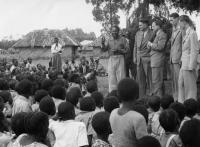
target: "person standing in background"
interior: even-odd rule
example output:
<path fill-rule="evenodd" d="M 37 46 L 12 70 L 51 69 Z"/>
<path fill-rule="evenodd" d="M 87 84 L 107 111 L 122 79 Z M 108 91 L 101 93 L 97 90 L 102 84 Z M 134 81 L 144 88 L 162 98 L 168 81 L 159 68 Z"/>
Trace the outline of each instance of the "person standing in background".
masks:
<path fill-rule="evenodd" d="M 175 101 L 179 100 L 178 99 L 178 83 L 179 73 L 181 66 L 181 62 L 182 46 L 182 32 L 179 27 L 178 24 L 179 20 L 179 16 L 178 13 L 172 13 L 170 16 L 170 21 L 173 27 L 172 34 L 170 41 L 171 48 L 170 55 L 170 65 L 171 69 L 172 91 L 173 96 Z"/>
<path fill-rule="evenodd" d="M 154 31 L 156 36 L 155 37 L 153 41 L 154 42 L 150 42 L 150 40 L 147 44 L 147 47 L 151 49 L 150 56 L 151 61 L 152 77 L 152 94 L 157 96 L 162 97 L 163 95 L 163 89 L 164 85 L 163 78 L 163 69 L 165 57 L 165 48 L 167 40 L 167 34 L 163 32 L 162 28 L 161 30 L 162 25 L 162 21 L 157 19 L 153 21 L 152 25 L 153 31 Z"/>
<path fill-rule="evenodd" d="M 178 97 L 178 101 L 182 103 L 187 99 L 192 98 L 196 99 L 197 97 L 197 83 L 196 85 L 197 77 L 196 71 L 197 67 L 197 59 L 199 51 L 199 46 L 197 34 L 195 30 L 194 31 L 195 28 L 193 23 L 191 19 L 186 15 L 182 15 L 179 20 L 179 24 L 182 30 L 186 33 L 183 39 L 182 44 L 182 55 L 181 59 L 182 63 L 179 75 L 179 79 L 178 83 L 179 89 Z"/>
<path fill-rule="evenodd" d="M 62 72 L 62 61 L 61 56 L 63 49 L 62 51 L 62 46 L 59 42 L 59 39 L 58 38 L 54 38 L 54 43 L 51 47 L 52 59 L 52 65 L 55 70 L 60 73 Z"/>
<path fill-rule="evenodd" d="M 119 35 L 120 28 L 116 25 L 112 27 L 112 36 L 107 42 L 103 36 L 102 41 L 102 50 L 104 51 L 108 51 L 110 56 L 108 62 L 108 76 L 109 88 L 109 92 L 110 92 L 117 89 L 117 85 L 119 81 L 126 77 L 125 64 L 125 60 L 124 56 L 129 52 L 129 47 L 127 39 Z"/>
<path fill-rule="evenodd" d="M 153 33 L 149 28 L 149 20 L 147 19 L 141 19 L 139 22 L 139 28 L 140 30 L 136 33 L 134 47 L 134 51 L 133 56 L 134 62 L 137 66 L 137 80 L 139 84 L 139 93 L 140 98 L 141 98 L 146 95 L 147 95 L 147 90 L 148 88 L 150 94 L 151 92 L 151 75 L 150 56 L 150 48 L 147 48 L 147 44 L 151 37 L 152 37 Z"/>

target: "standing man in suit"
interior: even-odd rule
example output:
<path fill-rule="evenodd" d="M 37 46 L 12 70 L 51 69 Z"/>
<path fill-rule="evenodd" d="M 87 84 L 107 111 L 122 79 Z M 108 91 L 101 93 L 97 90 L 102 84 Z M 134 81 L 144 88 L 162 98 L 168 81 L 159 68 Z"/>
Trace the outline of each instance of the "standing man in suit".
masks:
<path fill-rule="evenodd" d="M 118 26 L 113 26 L 112 29 L 112 37 L 108 39 L 108 41 L 105 40 L 105 38 L 102 38 L 102 50 L 104 51 L 108 51 L 109 55 L 108 66 L 108 74 L 109 92 L 110 92 L 117 89 L 117 85 L 119 81 L 126 77 L 125 66 L 125 53 L 126 55 L 129 51 L 129 46 L 128 42 L 126 38 L 120 36 L 119 33 L 120 30 Z"/>
<path fill-rule="evenodd" d="M 193 29 L 195 28 L 193 23 L 191 19 L 186 15 L 181 15 L 183 16 L 180 16 L 179 24 L 182 30 L 184 30 L 186 33 L 183 39 L 182 44 L 182 56 L 181 58 L 182 64 L 179 75 L 179 88 L 178 101 L 182 103 L 187 99 L 192 98 L 196 99 L 197 97 L 197 86 L 196 82 L 197 78 L 196 72 L 197 64 L 197 58 L 199 51 L 199 46 L 197 34 L 195 30 Z"/>
<path fill-rule="evenodd" d="M 173 27 L 172 34 L 170 41 L 171 48 L 170 53 L 170 61 L 171 73 L 172 79 L 171 77 L 172 83 L 172 90 L 173 96 L 176 102 L 178 99 L 178 83 L 179 73 L 181 65 L 181 61 L 182 47 L 182 32 L 178 27 L 179 17 L 178 13 L 172 13 L 170 16 L 170 21 Z"/>
<path fill-rule="evenodd" d="M 163 23 L 159 20 L 154 20 L 152 24 L 152 27 L 155 34 L 155 39 L 154 37 L 153 42 L 148 41 L 147 46 L 151 49 L 150 56 L 151 65 L 152 73 L 152 91 L 153 95 L 155 95 L 161 97 L 163 96 L 163 89 L 164 85 L 163 80 L 163 71 L 165 56 L 165 48 L 167 40 L 167 34 L 163 32 L 162 28 L 161 30 L 162 24 Z"/>
<path fill-rule="evenodd" d="M 149 23 L 148 19 L 141 19 L 139 22 L 139 28 L 140 30 L 136 33 L 134 47 L 133 59 L 135 64 L 137 65 L 137 80 L 139 84 L 139 93 L 140 97 L 144 97 L 142 96 L 147 95 L 147 90 L 148 88 L 150 94 L 151 90 L 151 75 L 150 56 L 150 48 L 147 48 L 147 44 L 148 42 L 151 38 L 153 33 L 149 28 Z"/>

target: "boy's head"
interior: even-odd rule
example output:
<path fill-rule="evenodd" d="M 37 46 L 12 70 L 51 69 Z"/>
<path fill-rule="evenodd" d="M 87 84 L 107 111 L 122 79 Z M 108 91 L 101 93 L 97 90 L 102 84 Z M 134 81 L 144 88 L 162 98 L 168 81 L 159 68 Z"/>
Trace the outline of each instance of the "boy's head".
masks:
<path fill-rule="evenodd" d="M 197 113 L 197 109 L 198 105 L 197 101 L 191 98 L 192 99 L 188 99 L 184 101 L 184 105 L 186 109 L 186 116 L 191 117 L 191 118 Z"/>
<path fill-rule="evenodd" d="M 79 99 L 82 98 L 82 94 L 80 88 L 76 87 L 72 87 L 72 89 L 71 87 L 68 93 L 67 91 L 66 97 L 66 101 L 67 101 L 74 105 L 75 106 L 77 106 Z"/>
<path fill-rule="evenodd" d="M 119 97 L 123 104 L 123 102 L 125 102 L 136 101 L 134 100 L 138 99 L 139 93 L 139 87 L 138 83 L 134 80 L 130 78 L 126 78 L 124 79 L 123 79 L 119 82 L 118 87 L 118 89 Z"/>
<path fill-rule="evenodd" d="M 103 94 L 97 91 L 96 91 L 92 93 L 91 96 L 94 100 L 96 104 L 96 107 L 101 108 L 103 105 L 103 98 L 104 100 Z"/>
<path fill-rule="evenodd" d="M 42 99 L 41 100 L 39 104 L 40 111 L 44 112 L 45 113 L 50 116 L 51 116 L 55 115 L 56 111 L 56 109 L 55 104 L 53 100 L 50 96 L 46 96 Z"/>
<path fill-rule="evenodd" d="M 109 121 L 110 114 L 107 112 L 101 112 L 97 113 L 93 116 L 92 121 L 92 126 L 95 131 L 96 132 L 98 136 L 107 136 L 111 133 L 111 129 Z"/>
<path fill-rule="evenodd" d="M 160 97 L 156 96 L 152 96 L 148 98 L 148 106 L 155 112 L 157 112 L 160 108 L 160 104 L 161 102 Z"/>
<path fill-rule="evenodd" d="M 91 93 L 98 90 L 97 83 L 96 81 L 92 80 L 90 82 L 89 80 L 86 84 L 86 88 L 89 93 Z"/>
<path fill-rule="evenodd" d="M 119 103 L 117 97 L 113 96 L 108 96 L 110 97 L 105 98 L 103 101 L 104 110 L 107 112 L 111 113 L 112 111 L 113 110 L 117 108 L 119 108 Z"/>
<path fill-rule="evenodd" d="M 161 147 L 160 143 L 159 142 L 155 137 L 149 136 L 145 136 L 141 138 L 138 140 L 138 147 Z"/>
<path fill-rule="evenodd" d="M 3 112 L 4 106 L 4 101 L 2 97 L 0 95 L 0 112 Z"/>
<path fill-rule="evenodd" d="M 12 104 L 13 102 L 13 100 L 10 92 L 6 91 L 1 91 L 0 93 L 0 97 L 2 97 L 5 104 L 6 103 Z"/>
<path fill-rule="evenodd" d="M 192 119 L 190 120 L 185 122 L 181 128 L 179 135 L 182 141 L 184 146 L 187 147 L 199 147 L 200 145 L 200 140 L 199 142 L 200 134 L 200 121 L 196 119 Z"/>
<path fill-rule="evenodd" d="M 16 88 L 17 83 L 18 85 L 18 81 L 13 79 L 11 80 L 10 80 L 8 84 L 9 84 L 9 88 L 12 90 L 15 90 Z"/>
<path fill-rule="evenodd" d="M 4 79 L 0 78 L 0 90 L 9 90 L 9 86 L 8 82 Z"/>
<path fill-rule="evenodd" d="M 58 107 L 58 116 L 60 120 L 65 120 L 63 121 L 73 119 L 75 118 L 75 110 L 73 105 L 69 102 L 62 102 Z"/>
<path fill-rule="evenodd" d="M 169 95 L 164 95 L 161 99 L 161 108 L 164 110 L 169 108 L 170 104 L 171 104 L 175 101 L 174 100 L 173 96 Z"/>
<path fill-rule="evenodd" d="M 31 95 L 32 93 L 33 87 L 32 82 L 26 79 L 25 79 L 21 81 L 20 81 L 16 88 L 17 92 L 21 95 L 23 95 L 27 97 Z"/>
<path fill-rule="evenodd" d="M 170 106 L 170 108 L 177 112 L 180 122 L 181 121 L 184 119 L 186 113 L 186 109 L 184 105 L 182 103 L 176 102 L 174 104 L 173 102 Z"/>
<path fill-rule="evenodd" d="M 35 93 L 34 97 L 36 102 L 40 102 L 42 98 L 43 98 L 48 95 L 48 92 L 46 90 L 40 89 L 42 90 L 37 90 Z"/>
<path fill-rule="evenodd" d="M 26 133 L 25 119 L 28 114 L 29 113 L 22 112 L 15 114 L 11 119 L 11 127 L 14 132 L 16 135 L 17 136 L 22 135 L 20 134 Z"/>
<path fill-rule="evenodd" d="M 44 79 L 46 80 L 42 81 L 41 88 L 47 91 L 50 91 L 53 86 L 53 81 L 50 79 Z"/>
<path fill-rule="evenodd" d="M 61 86 L 67 88 L 68 88 L 68 85 L 66 80 L 64 79 L 57 79 L 53 82 L 55 87 L 55 85 Z"/>
<path fill-rule="evenodd" d="M 57 98 L 55 99 L 65 100 L 66 96 L 66 91 L 64 87 L 60 86 L 56 86 L 58 85 L 54 86 L 53 87 L 51 91 L 52 97 Z"/>
<path fill-rule="evenodd" d="M 177 131 L 176 129 L 178 128 L 179 122 L 177 114 L 174 110 L 170 109 L 167 109 L 165 110 L 160 114 L 159 119 L 160 124 L 163 128 L 165 131 L 166 132 L 173 132 Z"/>
<path fill-rule="evenodd" d="M 85 97 L 81 99 L 80 102 L 80 110 L 85 111 L 94 111 L 96 107 L 96 105 L 94 99 L 93 99 L 90 97 Z"/>

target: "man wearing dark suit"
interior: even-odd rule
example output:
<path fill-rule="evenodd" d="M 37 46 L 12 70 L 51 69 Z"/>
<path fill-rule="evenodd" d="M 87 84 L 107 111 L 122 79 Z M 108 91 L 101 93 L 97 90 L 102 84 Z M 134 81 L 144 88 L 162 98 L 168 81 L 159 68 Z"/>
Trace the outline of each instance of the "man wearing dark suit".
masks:
<path fill-rule="evenodd" d="M 135 64 L 137 65 L 137 80 L 139 84 L 139 91 L 140 97 L 144 97 L 142 96 L 147 95 L 147 88 L 151 93 L 151 75 L 150 56 L 150 48 L 147 48 L 147 44 L 148 42 L 151 38 L 153 33 L 149 28 L 149 21 L 146 19 L 141 19 L 139 22 L 139 28 L 140 30 L 136 33 L 134 47 L 133 59 Z"/>
<path fill-rule="evenodd" d="M 147 44 L 147 47 L 151 49 L 150 56 L 151 63 L 152 75 L 152 83 L 153 95 L 155 95 L 161 97 L 163 96 L 163 89 L 164 85 L 163 80 L 163 69 L 165 57 L 165 48 L 167 40 L 167 34 L 163 32 L 162 28 L 161 30 L 162 22 L 159 20 L 154 20 L 152 24 L 152 27 L 155 33 L 155 37 L 151 43 L 150 40 Z"/>
<path fill-rule="evenodd" d="M 171 48 L 170 53 L 170 62 L 172 81 L 172 93 L 175 100 L 176 102 L 178 99 L 178 83 L 180 67 L 181 67 L 180 63 L 182 52 L 182 31 L 178 28 L 179 16 L 177 13 L 172 13 L 170 16 L 170 21 L 173 27 L 172 35 L 170 41 Z"/>

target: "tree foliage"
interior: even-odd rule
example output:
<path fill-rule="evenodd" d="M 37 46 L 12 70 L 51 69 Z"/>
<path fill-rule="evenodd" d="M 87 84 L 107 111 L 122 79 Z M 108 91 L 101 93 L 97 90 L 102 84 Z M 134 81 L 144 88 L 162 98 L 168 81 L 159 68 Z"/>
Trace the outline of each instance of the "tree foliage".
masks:
<path fill-rule="evenodd" d="M 0 43 L 0 49 L 6 49 L 6 50 L 14 45 L 17 41 L 15 40 L 1 40 Z"/>

